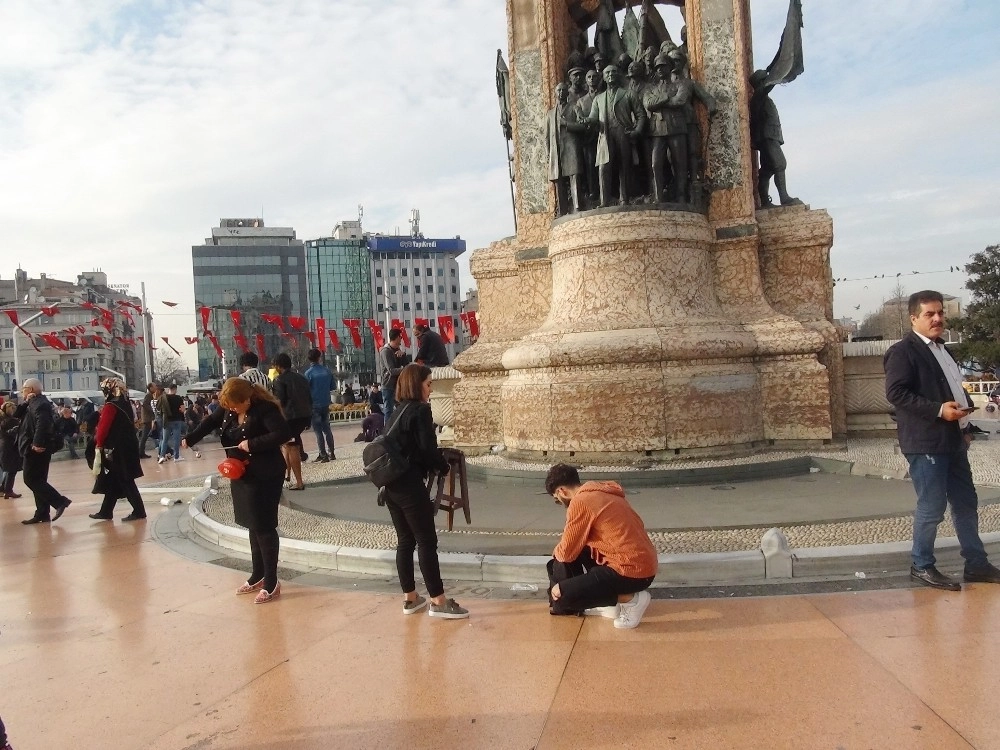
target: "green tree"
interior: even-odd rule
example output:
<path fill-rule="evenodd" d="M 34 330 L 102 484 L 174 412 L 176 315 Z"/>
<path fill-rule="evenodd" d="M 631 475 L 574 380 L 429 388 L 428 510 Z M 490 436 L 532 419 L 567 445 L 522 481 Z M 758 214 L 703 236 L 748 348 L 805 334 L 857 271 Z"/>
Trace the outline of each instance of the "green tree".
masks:
<path fill-rule="evenodd" d="M 972 300 L 966 308 L 963 317 L 950 323 L 951 327 L 962 333 L 962 343 L 954 349 L 960 361 L 967 362 L 970 368 L 981 372 L 994 371 L 1000 368 L 1000 245 L 993 245 L 972 256 L 971 262 L 964 267 L 969 277 L 966 287 L 972 294 Z"/>

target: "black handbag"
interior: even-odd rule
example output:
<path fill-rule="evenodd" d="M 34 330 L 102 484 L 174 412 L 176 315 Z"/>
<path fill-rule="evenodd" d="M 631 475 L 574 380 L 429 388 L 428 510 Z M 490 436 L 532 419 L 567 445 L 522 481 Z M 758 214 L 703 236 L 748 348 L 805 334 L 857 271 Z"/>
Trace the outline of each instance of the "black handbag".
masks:
<path fill-rule="evenodd" d="M 403 406 L 398 417 L 389 429 L 366 446 L 362 454 L 364 472 L 372 483 L 379 488 L 383 488 L 405 474 L 410 468 L 410 463 L 402 453 L 400 447 L 393 434 L 403 418 L 403 414 L 409 405 Z"/>

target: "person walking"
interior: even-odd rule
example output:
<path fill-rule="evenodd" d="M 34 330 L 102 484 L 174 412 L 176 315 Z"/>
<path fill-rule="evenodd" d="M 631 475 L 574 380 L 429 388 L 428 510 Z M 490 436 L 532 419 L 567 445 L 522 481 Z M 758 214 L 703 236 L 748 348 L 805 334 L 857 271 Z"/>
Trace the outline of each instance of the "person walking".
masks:
<path fill-rule="evenodd" d="M 259 385 L 264 388 L 269 390 L 271 386 L 271 382 L 265 373 L 259 369 L 260 359 L 256 353 L 249 351 L 242 353 L 239 363 L 243 369 L 239 376 L 254 384 Z"/>
<path fill-rule="evenodd" d="M 146 453 L 146 442 L 152 430 L 155 418 L 153 404 L 155 400 L 155 391 L 159 389 L 159 384 L 154 382 L 147 384 L 146 391 L 141 406 L 141 422 L 142 426 L 138 440 L 139 458 L 147 458 L 151 457 Z"/>
<path fill-rule="evenodd" d="M 11 401 L 5 401 L 0 412 L 0 470 L 2 470 L 2 481 L 0 481 L 0 495 L 5 499 L 19 499 L 21 495 L 13 491 L 16 474 L 22 469 L 22 459 L 17 448 L 17 436 L 21 419 L 17 415 L 18 405 Z"/>
<path fill-rule="evenodd" d="M 240 377 L 233 377 L 224 383 L 220 396 L 220 409 L 205 419 L 184 440 L 184 447 L 192 447 L 213 430 L 220 429 L 227 456 L 245 462 L 245 472 L 238 478 L 231 479 L 231 489 L 236 523 L 248 529 L 251 552 L 252 569 L 247 581 L 235 592 L 240 595 L 258 592 L 254 603 L 261 604 L 273 601 L 280 593 L 277 571 L 279 548 L 277 510 L 282 491 L 285 463 L 281 450 L 292 434 L 282 414 L 281 405 L 271 392 Z"/>
<path fill-rule="evenodd" d="M 280 404 L 291 434 L 288 443 L 282 449 L 285 456 L 288 470 L 286 478 L 294 477 L 295 483 L 289 490 L 301 490 L 305 488 L 302 478 L 301 463 L 305 458 L 301 435 L 312 419 L 312 403 L 309 382 L 300 374 L 291 369 L 291 360 L 287 353 L 282 352 L 274 358 L 274 363 L 279 375 L 272 381 L 273 392 Z"/>
<path fill-rule="evenodd" d="M 396 566 L 398 578 L 404 595 L 403 614 L 415 614 L 428 606 L 428 600 L 417 594 L 414 576 L 413 554 L 416 548 L 420 568 L 430 601 L 429 616 L 449 619 L 460 619 L 469 617 L 469 612 L 454 600 L 445 596 L 437 550 L 438 542 L 434 519 L 434 510 L 425 481 L 428 472 L 448 473 L 450 467 L 438 447 L 433 425 L 429 400 L 432 387 L 431 369 L 423 365 L 409 364 L 399 374 L 395 395 L 398 405 L 386 426 L 386 432 L 398 423 L 392 435 L 409 465 L 408 471 L 379 491 L 389 511 L 397 535 Z"/>
<path fill-rule="evenodd" d="M 161 394 L 158 400 L 159 411 L 162 422 L 162 435 L 160 445 L 158 463 L 162 464 L 168 460 L 168 455 L 175 461 L 183 461 L 184 459 L 180 452 L 180 446 L 184 424 L 183 400 L 177 393 L 177 384 L 169 384 L 166 392 Z"/>
<path fill-rule="evenodd" d="M 92 493 L 105 495 L 100 509 L 88 517 L 97 520 L 113 520 L 113 510 L 119 498 L 127 498 L 133 511 L 121 520 L 130 522 L 145 519 L 147 514 L 135 480 L 143 475 L 139 455 L 138 443 L 134 438 L 134 412 L 125 383 L 117 378 L 106 378 L 101 386 L 106 398 L 94 434 L 95 450 L 101 457 L 102 472 L 96 478 Z"/>
<path fill-rule="evenodd" d="M 41 382 L 33 377 L 23 381 L 21 394 L 27 405 L 19 430 L 17 443 L 23 466 L 23 482 L 33 493 L 36 509 L 32 517 L 23 521 L 25 525 L 45 523 L 59 519 L 72 502 L 47 482 L 52 453 L 51 448 L 54 431 L 54 415 L 52 403 L 44 396 Z M 55 514 L 50 516 L 50 509 L 55 510 Z"/>
<path fill-rule="evenodd" d="M 990 563 L 979 532 L 978 500 L 968 456 L 971 437 L 968 415 L 974 410 L 971 399 L 963 388 L 960 368 L 940 337 L 945 328 L 944 299 L 938 291 L 925 290 L 909 296 L 908 307 L 912 331 L 888 349 L 884 357 L 886 399 L 895 409 L 899 447 L 908 463 L 917 500 L 913 523 L 911 579 L 933 588 L 956 591 L 961 589 L 961 583 L 937 571 L 934 550 L 937 529 L 949 504 L 964 563 L 963 581 L 1000 584 L 1000 569 Z"/>
<path fill-rule="evenodd" d="M 319 349 L 313 348 L 308 353 L 307 357 L 311 365 L 305 372 L 304 376 L 309 383 L 312 402 L 312 426 L 316 437 L 319 454 L 315 460 L 320 463 L 335 460 L 334 447 L 334 440 L 330 424 L 330 418 L 331 392 L 334 386 L 332 372 L 321 362 L 322 354 Z"/>

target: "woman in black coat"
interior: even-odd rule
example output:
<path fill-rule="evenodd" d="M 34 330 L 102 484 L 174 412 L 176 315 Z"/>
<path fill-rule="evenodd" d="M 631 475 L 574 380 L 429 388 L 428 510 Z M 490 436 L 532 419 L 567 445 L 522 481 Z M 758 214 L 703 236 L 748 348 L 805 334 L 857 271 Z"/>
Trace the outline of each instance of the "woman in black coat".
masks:
<path fill-rule="evenodd" d="M 398 538 L 396 561 L 397 572 L 404 595 L 403 614 L 414 614 L 427 606 L 427 600 L 417 594 L 414 577 L 413 554 L 416 548 L 421 572 L 431 601 L 429 615 L 449 619 L 467 618 L 470 614 L 454 600 L 445 597 L 438 557 L 434 510 L 425 481 L 429 472 L 447 473 L 450 467 L 438 448 L 429 402 L 432 380 L 430 368 L 419 364 L 409 364 L 400 372 L 395 391 L 396 406 L 383 434 L 387 433 L 398 423 L 392 435 L 409 465 L 409 471 L 379 491 L 388 509 Z"/>
<path fill-rule="evenodd" d="M 237 590 L 237 594 L 257 593 L 255 604 L 270 602 L 280 594 L 280 585 L 277 579 L 279 540 L 277 529 L 277 510 L 282 491 L 285 467 L 281 446 L 291 438 L 291 431 L 282 414 L 280 404 L 269 391 L 242 378 L 236 377 L 226 380 L 220 394 L 220 408 L 203 420 L 183 441 L 182 447 L 193 446 L 213 430 L 220 429 L 223 446 L 227 447 L 227 456 L 247 462 L 241 478 L 231 480 L 231 489 L 236 523 L 248 529 L 253 569 L 247 581 Z"/>
<path fill-rule="evenodd" d="M 16 415 L 17 405 L 9 401 L 3 404 L 0 419 L 0 469 L 2 469 L 2 481 L 0 481 L 0 495 L 5 499 L 18 499 L 22 495 L 12 492 L 16 475 L 22 469 L 22 460 L 17 445 L 17 436 L 21 420 Z"/>
<path fill-rule="evenodd" d="M 141 495 L 136 485 L 135 479 L 144 475 L 140 465 L 138 445 L 135 434 L 135 413 L 124 382 L 117 378 L 107 378 L 101 384 L 106 400 L 100 412 L 96 427 L 88 433 L 94 437 L 94 452 L 100 454 L 102 471 L 96 478 L 92 493 L 105 495 L 99 511 L 89 515 L 94 520 L 113 520 L 113 510 L 118 499 L 125 497 L 133 509 L 122 521 L 135 521 L 145 519 L 146 514 Z"/>

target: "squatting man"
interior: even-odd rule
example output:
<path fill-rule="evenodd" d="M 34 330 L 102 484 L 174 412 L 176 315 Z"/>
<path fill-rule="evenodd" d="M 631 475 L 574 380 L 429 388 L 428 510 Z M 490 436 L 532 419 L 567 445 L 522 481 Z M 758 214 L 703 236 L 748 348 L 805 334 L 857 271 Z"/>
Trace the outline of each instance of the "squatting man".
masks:
<path fill-rule="evenodd" d="M 566 464 L 558 464 L 549 469 L 544 488 L 568 513 L 561 539 L 548 563 L 550 613 L 554 615 L 593 615 L 613 619 L 615 628 L 629 629 L 637 627 L 650 602 L 649 588 L 657 572 L 658 562 L 656 552 L 647 534 L 642 520 L 628 502 L 621 486 L 614 482 L 581 482 L 577 469 Z"/>

